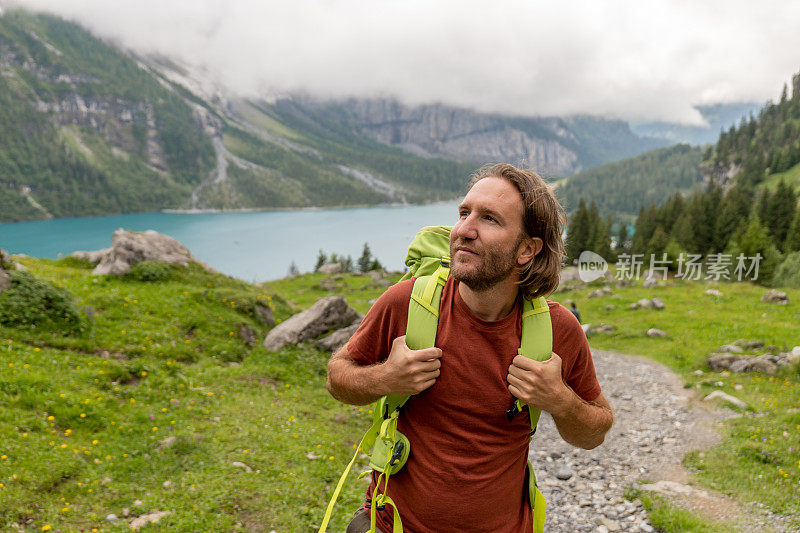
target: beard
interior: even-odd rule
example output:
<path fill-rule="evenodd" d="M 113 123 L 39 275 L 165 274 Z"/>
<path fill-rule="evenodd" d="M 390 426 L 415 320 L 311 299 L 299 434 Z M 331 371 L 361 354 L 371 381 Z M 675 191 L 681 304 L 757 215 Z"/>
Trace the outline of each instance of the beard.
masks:
<path fill-rule="evenodd" d="M 512 274 L 517 267 L 516 251 L 522 240 L 522 235 L 515 244 L 506 249 L 498 245 L 489 246 L 480 251 L 472 260 L 479 260 L 477 266 L 462 263 L 455 259 L 457 248 L 464 246 L 472 249 L 469 243 L 457 238 L 450 243 L 451 271 L 452 277 L 478 293 L 489 289 Z"/>

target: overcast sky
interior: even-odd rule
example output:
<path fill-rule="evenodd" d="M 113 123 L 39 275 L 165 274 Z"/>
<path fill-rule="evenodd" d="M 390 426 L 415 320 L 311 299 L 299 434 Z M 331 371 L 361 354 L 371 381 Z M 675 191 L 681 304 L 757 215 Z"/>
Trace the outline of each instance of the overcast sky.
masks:
<path fill-rule="evenodd" d="M 300 91 L 324 97 L 359 96 L 393 96 L 408 104 L 439 102 L 486 111 L 533 115 L 559 115 L 584 113 L 635 120 L 663 120 L 696 123 L 700 120 L 693 104 L 776 100 L 782 87 L 800 68 L 800 1 L 573 1 L 545 2 L 510 0 L 479 1 L 473 0 L 283 0 L 17 0 L 26 7 L 51 11 L 77 21 L 100 36 L 116 39 L 140 53 L 158 52 L 206 69 L 231 90 L 244 95 Z"/>

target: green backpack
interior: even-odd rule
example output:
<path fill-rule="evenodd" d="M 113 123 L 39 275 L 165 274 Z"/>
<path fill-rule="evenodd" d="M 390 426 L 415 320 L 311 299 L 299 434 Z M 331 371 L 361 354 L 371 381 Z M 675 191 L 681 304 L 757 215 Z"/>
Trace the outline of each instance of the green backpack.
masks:
<path fill-rule="evenodd" d="M 441 293 L 450 272 L 448 255 L 450 227 L 430 226 L 421 229 L 409 247 L 405 263 L 410 268 L 400 281 L 416 276 L 409 303 L 406 345 L 415 350 L 434 347 L 436 338 Z M 376 509 L 388 504 L 392 506 L 394 513 L 393 533 L 402 533 L 402 523 L 398 512 L 387 492 L 389 477 L 403 467 L 410 453 L 411 443 L 396 428 L 401 409 L 410 397 L 398 395 L 388 395 L 379 399 L 373 407 L 373 422 L 356 448 L 354 456 L 341 475 L 325 513 L 319 532 L 325 533 L 333 508 L 346 479 L 361 450 L 370 450 L 370 468 L 380 472 L 372 498 L 369 533 L 374 533 L 376 526 Z M 543 296 L 531 301 L 526 300 L 523 305 L 521 342 L 518 354 L 540 361 L 549 359 L 552 352 L 552 329 L 548 306 Z M 543 533 L 546 507 L 546 501 L 538 487 L 531 463 L 528 460 L 527 471 L 529 498 L 533 512 L 533 533 Z M 529 410 L 533 437 L 541 413 L 537 410 Z M 510 419 L 525 406 L 519 399 L 507 412 Z M 382 482 L 384 487 L 383 494 L 377 493 Z"/>

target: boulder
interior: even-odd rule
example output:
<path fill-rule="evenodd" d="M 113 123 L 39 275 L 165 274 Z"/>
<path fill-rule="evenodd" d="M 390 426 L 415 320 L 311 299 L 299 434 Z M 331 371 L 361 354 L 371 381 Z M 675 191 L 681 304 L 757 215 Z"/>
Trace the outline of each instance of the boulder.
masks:
<path fill-rule="evenodd" d="M 710 369 L 716 371 L 728 370 L 732 364 L 742 358 L 728 352 L 716 352 L 708 355 L 707 363 Z"/>
<path fill-rule="evenodd" d="M 745 357 L 740 357 L 742 358 L 738 358 L 731 363 L 728 368 L 729 371 L 735 373 L 742 373 L 750 370 L 751 360 Z"/>
<path fill-rule="evenodd" d="M 95 251 L 76 251 L 72 253 L 68 256 L 81 260 L 85 260 L 96 265 L 102 260 L 104 256 L 111 252 L 111 248 L 108 248 Z"/>
<path fill-rule="evenodd" d="M 662 310 L 666 307 L 664 303 L 661 299 L 657 298 L 653 298 L 652 297 L 651 302 L 653 308 L 658 310 Z"/>
<path fill-rule="evenodd" d="M 241 324 L 239 331 L 239 336 L 247 346 L 255 346 L 258 341 L 256 337 L 255 332 L 249 326 L 245 324 Z"/>
<path fill-rule="evenodd" d="M 770 375 L 774 375 L 777 371 L 778 367 L 771 357 L 773 356 L 765 355 L 753 358 L 749 362 L 748 370 L 760 372 Z"/>
<path fill-rule="evenodd" d="M 319 300 L 310 308 L 294 315 L 271 330 L 264 341 L 264 347 L 269 350 L 278 350 L 289 344 L 297 344 L 306 340 L 312 339 L 327 331 L 344 327 L 350 325 L 358 317 L 358 313 L 351 307 L 347 303 L 343 296 L 330 296 Z"/>
<path fill-rule="evenodd" d="M 12 267 L 14 263 L 13 259 L 10 254 L 6 251 L 0 248 L 0 270 Z"/>
<path fill-rule="evenodd" d="M 325 274 L 336 274 L 342 272 L 342 267 L 341 263 L 332 263 L 323 265 L 317 269 L 317 272 Z"/>
<path fill-rule="evenodd" d="M 610 294 L 613 292 L 608 288 L 604 287 L 599 289 L 595 290 L 588 294 L 588 298 L 601 297 L 608 294 Z"/>
<path fill-rule="evenodd" d="M 637 303 L 639 308 L 643 308 L 645 309 L 653 307 L 653 302 L 649 299 L 640 299 L 640 300 L 635 303 Z"/>
<path fill-rule="evenodd" d="M 349 326 L 342 328 L 316 342 L 316 346 L 321 349 L 331 352 L 335 352 L 345 345 L 358 328 L 363 318 L 359 317 Z"/>
<path fill-rule="evenodd" d="M 651 328 L 647 331 L 647 335 L 651 337 L 665 337 L 667 336 L 666 332 L 656 328 Z"/>
<path fill-rule="evenodd" d="M 716 399 L 722 400 L 742 409 L 747 409 L 747 404 L 741 400 L 733 396 L 727 394 L 718 390 L 713 392 L 704 398 L 704 401 L 710 401 Z"/>
<path fill-rule="evenodd" d="M 770 303 L 774 303 L 780 305 L 788 305 L 790 302 L 785 292 L 774 290 L 776 289 L 771 289 L 762 296 L 761 299 L 762 302 Z"/>
<path fill-rule="evenodd" d="M 119 227 L 112 236 L 112 247 L 95 252 L 74 252 L 71 256 L 98 263 L 92 274 L 99 275 L 122 275 L 127 273 L 132 265 L 144 261 L 158 261 L 186 266 L 190 262 L 196 262 L 208 270 L 212 269 L 192 256 L 188 249 L 178 241 L 166 235 L 150 230 L 140 233 L 127 231 Z"/>

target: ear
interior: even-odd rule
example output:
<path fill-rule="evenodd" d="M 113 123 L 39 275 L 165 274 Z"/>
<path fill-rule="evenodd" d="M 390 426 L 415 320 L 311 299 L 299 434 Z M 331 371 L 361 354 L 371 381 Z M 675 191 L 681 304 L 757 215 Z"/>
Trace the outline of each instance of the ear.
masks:
<path fill-rule="evenodd" d="M 541 238 L 537 237 L 531 237 L 524 240 L 520 245 L 518 252 L 517 260 L 519 266 L 525 266 L 543 249 L 543 242 Z"/>

